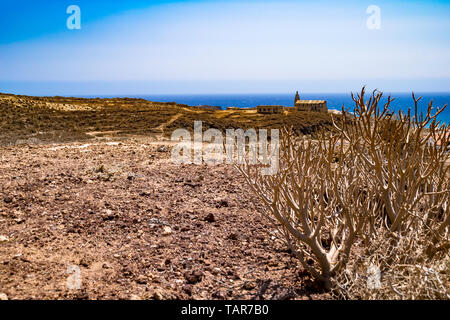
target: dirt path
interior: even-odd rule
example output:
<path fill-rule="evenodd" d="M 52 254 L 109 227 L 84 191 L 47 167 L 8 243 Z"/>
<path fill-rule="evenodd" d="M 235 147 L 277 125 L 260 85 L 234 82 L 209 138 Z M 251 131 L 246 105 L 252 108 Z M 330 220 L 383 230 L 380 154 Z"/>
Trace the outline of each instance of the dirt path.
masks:
<path fill-rule="evenodd" d="M 163 123 L 154 129 L 157 131 L 161 132 L 160 138 L 164 138 L 164 136 L 165 128 L 174 122 L 182 116 L 184 115 L 182 113 L 178 113 L 170 118 L 167 122 Z"/>

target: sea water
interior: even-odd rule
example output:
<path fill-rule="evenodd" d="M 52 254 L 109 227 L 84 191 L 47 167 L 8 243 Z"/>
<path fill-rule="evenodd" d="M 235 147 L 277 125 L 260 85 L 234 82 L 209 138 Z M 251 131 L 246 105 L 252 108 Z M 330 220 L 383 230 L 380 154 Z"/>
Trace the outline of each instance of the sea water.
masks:
<path fill-rule="evenodd" d="M 230 107 L 251 108 L 260 105 L 282 105 L 288 107 L 293 107 L 295 94 L 194 94 L 190 95 L 186 94 L 176 94 L 166 95 L 156 94 L 154 95 L 138 95 L 128 96 L 131 98 L 140 98 L 152 101 L 163 102 L 174 102 L 191 106 L 198 106 L 203 105 L 218 106 L 224 109 Z M 343 94 L 339 93 L 300 93 L 301 100 L 326 100 L 328 109 L 342 110 L 343 105 L 347 111 L 353 111 L 355 105 L 350 93 Z M 428 105 L 433 100 L 433 112 L 447 104 L 450 104 L 450 92 L 445 93 L 415 93 L 416 98 L 421 97 L 421 99 L 418 103 L 418 112 L 426 113 Z M 411 93 L 392 93 L 390 97 L 396 99 L 390 104 L 390 109 L 394 111 L 402 110 L 407 112 L 409 107 L 414 113 L 414 102 Z M 439 115 L 438 120 L 450 125 L 450 105 Z M 386 103 L 388 94 L 384 94 L 380 104 Z M 365 98 L 367 102 L 371 95 L 366 94 Z M 99 96 L 104 98 L 113 96 Z M 86 97 L 92 98 L 92 96 L 84 96 Z"/>
<path fill-rule="evenodd" d="M 206 105 L 219 106 L 223 109 L 227 107 L 235 107 L 246 108 L 255 107 L 259 105 L 274 105 L 293 106 L 295 94 L 211 94 L 179 95 L 175 94 L 173 95 L 152 95 L 134 96 L 137 98 L 142 98 L 153 101 L 164 102 L 175 102 L 192 106 Z M 343 106 L 351 112 L 354 108 L 355 104 L 350 94 L 324 93 L 300 94 L 301 99 L 306 100 L 326 100 L 328 109 L 332 109 L 341 110 Z M 437 108 L 441 108 L 445 105 L 450 103 L 450 92 L 448 93 L 415 93 L 416 98 L 422 97 L 418 104 L 418 111 L 425 113 L 430 102 L 433 101 L 433 111 L 435 112 Z M 396 111 L 400 109 L 406 112 L 410 108 L 414 113 L 414 102 L 411 93 L 392 93 L 391 97 L 396 99 L 391 104 L 391 110 Z M 450 125 L 450 107 L 449 105 L 437 119 Z M 387 95 L 383 95 L 381 102 L 383 105 L 387 100 Z M 368 100 L 370 96 L 366 94 L 366 100 Z"/>

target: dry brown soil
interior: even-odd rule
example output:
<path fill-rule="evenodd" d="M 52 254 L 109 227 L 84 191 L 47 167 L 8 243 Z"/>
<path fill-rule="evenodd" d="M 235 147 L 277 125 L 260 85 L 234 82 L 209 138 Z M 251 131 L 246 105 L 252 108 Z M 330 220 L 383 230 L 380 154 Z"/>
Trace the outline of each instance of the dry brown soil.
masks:
<path fill-rule="evenodd" d="M 137 114 L 132 110 L 117 108 L 112 111 L 97 110 L 88 103 L 83 106 L 24 97 L 4 96 L 0 101 L 4 118 L 0 133 L 2 144 L 0 150 L 0 295 L 12 299 L 329 299 L 302 269 L 283 244 L 275 238 L 272 228 L 260 214 L 241 176 L 231 165 L 174 165 L 170 159 L 170 143 L 163 139 L 165 129 L 173 126 L 193 112 L 167 109 L 159 117 L 155 111 L 154 122 L 128 125 L 139 130 L 139 134 L 120 133 L 135 114 L 138 120 L 145 112 Z M 80 268 L 81 286 L 80 290 L 67 288 L 67 282 L 73 274 L 67 272 L 70 265 Z M 122 118 L 116 115 L 122 111 Z"/>

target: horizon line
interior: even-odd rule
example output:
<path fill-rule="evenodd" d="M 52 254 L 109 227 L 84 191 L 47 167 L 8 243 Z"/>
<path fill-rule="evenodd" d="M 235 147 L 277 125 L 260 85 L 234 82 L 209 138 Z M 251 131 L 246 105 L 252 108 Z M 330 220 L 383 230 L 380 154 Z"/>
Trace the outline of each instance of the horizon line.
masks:
<path fill-rule="evenodd" d="M 0 94 L 5 95 L 10 95 L 34 97 L 56 97 L 93 98 L 91 97 L 106 98 L 110 97 L 119 98 L 130 98 L 150 96 L 197 96 L 214 95 L 218 96 L 237 95 L 295 95 L 295 91 L 285 92 L 233 92 L 221 93 L 217 92 L 207 93 L 208 92 L 200 93 L 132 93 L 110 94 L 99 93 L 97 94 L 57 94 L 53 95 L 49 94 L 29 94 L 13 92 L 4 92 L 0 90 Z M 409 91 L 381 91 L 383 95 L 404 94 L 410 94 L 414 93 L 425 94 L 450 94 L 450 91 L 442 91 L 413 90 Z M 351 91 L 299 91 L 300 94 L 344 94 L 359 93 L 361 90 Z M 372 91 L 373 90 L 366 91 L 366 95 L 370 95 Z"/>

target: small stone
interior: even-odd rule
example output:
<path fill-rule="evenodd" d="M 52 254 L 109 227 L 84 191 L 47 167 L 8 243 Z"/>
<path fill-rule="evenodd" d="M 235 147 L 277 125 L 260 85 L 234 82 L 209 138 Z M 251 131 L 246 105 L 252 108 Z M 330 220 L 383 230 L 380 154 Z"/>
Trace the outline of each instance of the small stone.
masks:
<path fill-rule="evenodd" d="M 213 275 L 216 275 L 220 273 L 221 269 L 216 267 L 217 268 L 213 268 L 211 272 Z"/>
<path fill-rule="evenodd" d="M 164 146 L 159 146 L 157 149 L 158 152 L 168 152 L 169 150 L 169 148 L 167 146 L 163 145 Z"/>
<path fill-rule="evenodd" d="M 255 283 L 251 282 L 245 282 L 243 286 L 244 289 L 247 290 L 252 290 L 256 287 Z"/>
<path fill-rule="evenodd" d="M 162 272 L 166 270 L 166 268 L 162 265 L 158 265 L 157 267 L 156 265 L 156 270 L 160 272 Z"/>
<path fill-rule="evenodd" d="M 9 237 L 2 235 L 0 235 L 0 243 L 8 242 L 9 241 Z"/>
<path fill-rule="evenodd" d="M 80 300 L 88 300 L 89 298 L 89 296 L 87 292 L 83 291 L 78 293 L 77 293 L 75 297 L 75 299 Z"/>
<path fill-rule="evenodd" d="M 9 203 L 13 202 L 12 201 L 12 198 L 11 198 L 7 196 L 3 198 L 3 201 L 8 204 Z"/>
<path fill-rule="evenodd" d="M 192 284 L 188 284 L 184 286 L 183 287 L 183 291 L 190 296 L 192 296 L 193 289 L 193 285 Z"/>
<path fill-rule="evenodd" d="M 162 300 L 164 299 L 162 295 L 159 291 L 155 291 L 153 295 L 153 298 L 156 300 Z"/>
<path fill-rule="evenodd" d="M 238 235 L 236 233 L 232 233 L 227 237 L 232 240 L 237 240 L 238 239 Z"/>
<path fill-rule="evenodd" d="M 105 221 L 113 220 L 115 217 L 112 210 L 108 209 L 105 212 L 105 216 L 103 218 L 104 222 Z"/>
<path fill-rule="evenodd" d="M 221 200 L 217 200 L 217 202 L 216 207 L 218 208 L 225 207 L 229 207 L 229 205 L 228 201 L 224 199 L 219 199 Z"/>
<path fill-rule="evenodd" d="M 223 290 L 219 290 L 214 293 L 213 293 L 212 297 L 220 300 L 225 300 L 226 298 L 226 294 Z"/>
<path fill-rule="evenodd" d="M 197 271 L 190 272 L 186 272 L 184 275 L 185 279 L 186 279 L 188 284 L 195 284 L 202 281 L 203 276 L 203 272 L 196 270 Z"/>
<path fill-rule="evenodd" d="M 126 268 L 125 267 L 122 271 L 122 274 L 126 277 L 131 277 L 133 275 L 132 271 Z"/>
<path fill-rule="evenodd" d="M 87 268 L 88 266 L 89 268 L 90 263 L 89 259 L 87 257 L 83 257 L 79 262 L 79 266 L 80 265 Z"/>
<path fill-rule="evenodd" d="M 173 232 L 172 231 L 171 227 L 167 226 L 164 226 L 163 229 L 162 235 L 169 235 Z"/>
<path fill-rule="evenodd" d="M 205 221 L 210 222 L 211 222 L 211 223 L 216 221 L 215 217 L 213 213 L 209 213 L 205 218 Z"/>
<path fill-rule="evenodd" d="M 140 275 L 136 280 L 137 283 L 140 284 L 147 284 L 148 280 L 146 276 L 142 275 Z"/>
<path fill-rule="evenodd" d="M 141 297 L 135 294 L 133 294 L 130 296 L 130 300 L 142 300 Z"/>
<path fill-rule="evenodd" d="M 0 300 L 8 300 L 8 296 L 4 293 L 0 293 Z"/>

